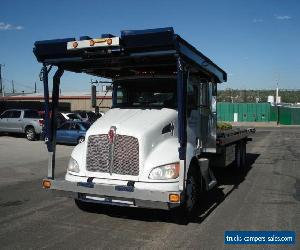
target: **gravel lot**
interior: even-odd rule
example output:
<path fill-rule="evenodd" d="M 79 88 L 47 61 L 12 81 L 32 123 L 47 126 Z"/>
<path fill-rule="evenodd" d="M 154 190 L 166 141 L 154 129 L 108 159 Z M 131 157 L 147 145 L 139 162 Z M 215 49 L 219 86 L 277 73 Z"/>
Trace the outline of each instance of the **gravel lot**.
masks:
<path fill-rule="evenodd" d="M 254 245 L 242 246 L 224 245 L 224 230 L 289 230 L 296 231 L 297 237 L 295 246 L 264 246 L 265 249 L 300 249 L 300 146 L 300 128 L 293 128 L 259 128 L 248 146 L 248 156 L 251 167 L 245 177 L 239 176 L 232 171 L 218 171 L 219 187 L 209 193 L 204 202 L 205 211 L 187 225 L 179 225 L 174 223 L 169 213 L 164 211 L 100 206 L 90 213 L 80 211 L 75 205 L 72 199 L 56 192 L 46 191 L 41 188 L 41 179 L 47 174 L 47 151 L 42 141 L 30 142 L 23 138 L 0 136 L 0 243 L 1 249 L 71 249 L 124 248 L 145 248 L 149 249 L 164 248 L 219 249 L 252 249 Z M 58 176 L 63 176 L 73 146 L 58 145 L 57 150 L 57 170 Z M 259 250 L 263 247 L 254 247 Z"/>

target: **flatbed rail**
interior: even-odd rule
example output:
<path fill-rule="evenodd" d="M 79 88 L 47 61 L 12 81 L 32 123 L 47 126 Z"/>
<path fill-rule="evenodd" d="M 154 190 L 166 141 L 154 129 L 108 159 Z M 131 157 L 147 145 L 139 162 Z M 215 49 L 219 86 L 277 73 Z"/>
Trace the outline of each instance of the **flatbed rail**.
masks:
<path fill-rule="evenodd" d="M 217 137 L 216 141 L 217 145 L 224 146 L 225 146 L 236 141 L 248 138 L 248 136 L 256 132 L 255 128 L 248 128 L 244 129 L 236 128 L 234 129 L 233 129 L 222 131 L 218 131 L 217 133 Z"/>

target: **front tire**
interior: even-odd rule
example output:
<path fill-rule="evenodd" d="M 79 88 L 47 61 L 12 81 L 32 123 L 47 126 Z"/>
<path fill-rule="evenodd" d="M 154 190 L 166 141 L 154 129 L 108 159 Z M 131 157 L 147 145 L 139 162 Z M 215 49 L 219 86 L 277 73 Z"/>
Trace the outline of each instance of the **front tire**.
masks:
<path fill-rule="evenodd" d="M 74 199 L 74 201 L 77 207 L 81 210 L 86 212 L 90 212 L 92 210 L 92 206 L 93 204 L 83 201 L 79 199 Z"/>
<path fill-rule="evenodd" d="M 201 189 L 202 184 L 202 180 L 201 175 L 196 169 L 196 167 L 192 167 L 189 171 L 187 177 L 185 192 L 185 196 L 183 201 L 179 208 L 175 209 L 173 212 L 173 216 L 176 222 L 180 223 L 181 224 L 187 224 L 191 218 L 195 216 L 197 211 L 199 207 L 199 203 L 202 187 Z"/>
<path fill-rule="evenodd" d="M 25 130 L 26 138 L 30 141 L 34 141 L 36 137 L 36 133 L 33 127 L 29 127 Z"/>

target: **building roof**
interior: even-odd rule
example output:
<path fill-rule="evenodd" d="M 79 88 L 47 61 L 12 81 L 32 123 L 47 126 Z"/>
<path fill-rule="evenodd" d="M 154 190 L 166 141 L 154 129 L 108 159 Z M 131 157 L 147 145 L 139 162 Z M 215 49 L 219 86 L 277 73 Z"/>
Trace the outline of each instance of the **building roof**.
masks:
<path fill-rule="evenodd" d="M 44 99 L 44 95 L 43 91 L 38 93 L 14 93 L 16 94 L 8 93 L 4 95 L 6 96 L 0 96 L 0 101 L 1 99 L 12 100 L 29 100 L 27 99 L 37 100 Z M 61 92 L 60 94 L 60 98 L 63 99 L 90 99 L 91 97 L 91 93 L 86 91 L 72 91 L 70 92 Z M 111 99 L 112 97 L 112 93 L 111 91 L 105 92 L 101 91 L 97 92 L 97 99 Z M 50 99 L 51 97 L 51 92 L 50 94 Z"/>

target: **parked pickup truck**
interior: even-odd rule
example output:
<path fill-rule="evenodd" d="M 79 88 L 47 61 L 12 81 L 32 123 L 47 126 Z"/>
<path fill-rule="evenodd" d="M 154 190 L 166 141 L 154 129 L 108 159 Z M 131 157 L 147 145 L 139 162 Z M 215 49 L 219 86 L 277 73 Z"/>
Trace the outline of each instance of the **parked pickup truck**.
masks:
<path fill-rule="evenodd" d="M 11 133 L 21 133 L 25 134 L 27 139 L 33 141 L 31 140 L 35 140 L 42 131 L 43 119 L 41 119 L 37 111 L 36 110 L 26 109 L 11 109 L 3 112 L 0 116 L 0 132 Z"/>

